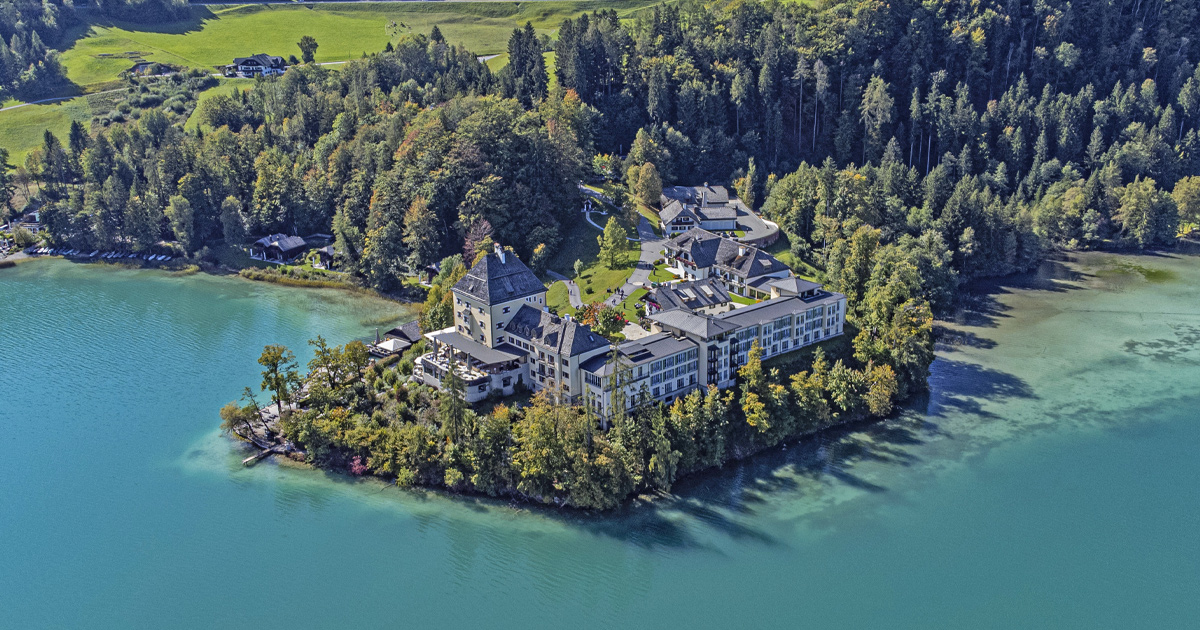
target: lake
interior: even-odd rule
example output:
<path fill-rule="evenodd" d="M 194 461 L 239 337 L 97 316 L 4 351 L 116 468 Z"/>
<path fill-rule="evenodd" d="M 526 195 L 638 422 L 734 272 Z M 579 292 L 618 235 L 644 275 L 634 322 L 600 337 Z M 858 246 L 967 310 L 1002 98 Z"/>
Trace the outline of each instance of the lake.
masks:
<path fill-rule="evenodd" d="M 258 381 L 257 358 L 264 343 L 284 343 L 308 361 L 307 339 L 319 333 L 338 344 L 413 317 L 397 304 L 336 291 L 304 290 L 203 275 L 182 277 L 49 260 L 31 261 L 0 272 L 0 628 L 364 628 L 453 627 L 804 628 L 1180 628 L 1195 624 L 1200 604 L 1200 257 L 1179 253 L 1135 257 L 1096 253 L 1045 264 L 1039 273 L 993 283 L 945 328 L 928 395 L 886 422 L 833 432 L 677 484 L 674 496 L 603 516 L 401 490 L 380 483 L 268 463 L 243 469 L 244 450 L 218 434 L 218 408 Z"/>

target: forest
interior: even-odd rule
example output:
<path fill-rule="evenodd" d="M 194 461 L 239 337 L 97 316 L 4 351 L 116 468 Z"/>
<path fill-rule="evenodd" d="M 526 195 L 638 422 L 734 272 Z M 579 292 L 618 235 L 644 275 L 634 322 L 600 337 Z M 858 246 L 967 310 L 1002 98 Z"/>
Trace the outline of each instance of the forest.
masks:
<path fill-rule="evenodd" d="M 625 22 L 604 11 L 563 22 L 553 46 L 557 60 L 552 91 L 540 41 L 529 26 L 512 32 L 508 66 L 494 74 L 468 50 L 448 44 L 439 32 L 411 37 L 335 72 L 310 66 L 202 104 L 203 129 L 190 133 L 151 117 L 65 141 L 51 137 L 18 169 L 37 184 L 56 240 L 85 247 L 146 247 L 167 238 L 193 254 L 210 245 L 273 231 L 334 233 L 346 268 L 377 289 L 391 290 L 411 271 L 459 251 L 482 233 L 513 247 L 525 259 L 560 247 L 565 213 L 576 203 L 575 182 L 590 177 L 621 178 L 627 169 L 653 163 L 665 186 L 709 181 L 733 183 L 743 199 L 783 226 L 796 256 L 822 269 L 862 224 L 878 229 L 883 245 L 903 249 L 923 270 L 946 267 L 927 295 L 943 308 L 958 282 L 1027 269 L 1047 250 L 1101 246 L 1152 247 L 1172 243 L 1181 225 L 1195 224 L 1200 72 L 1186 26 L 1196 22 L 1196 2 L 980 5 L 850 2 L 815 5 L 745 1 L 719 5 L 684 2 L 663 5 Z M 620 167 L 595 173 L 595 158 L 613 155 Z"/>
<path fill-rule="evenodd" d="M 563 22 L 553 43 L 553 82 L 543 54 L 547 45 L 528 25 L 511 33 L 508 65 L 494 73 L 469 50 L 448 44 L 439 31 L 411 36 L 335 71 L 311 65 L 202 102 L 196 131 L 147 110 L 118 125 L 46 140 L 16 172 L 33 182 L 53 240 L 83 249 L 148 248 L 166 239 L 203 260 L 215 246 L 270 232 L 334 234 L 341 267 L 375 289 L 392 291 L 417 270 L 490 240 L 506 245 L 536 268 L 561 247 L 579 197 L 576 182 L 656 172 L 663 185 L 728 182 L 746 203 L 781 225 L 793 256 L 817 269 L 829 286 L 848 295 L 853 348 L 812 358 L 789 379 L 772 369 L 745 367 L 736 399 L 714 392 L 695 394 L 672 407 L 641 410 L 602 435 L 584 410 L 554 405 L 544 396 L 526 408 L 480 413 L 434 393 L 403 385 L 398 368 L 333 385 L 328 404 L 288 418 L 281 431 L 307 448 L 314 462 L 424 484 L 602 508 L 636 490 L 668 488 L 672 478 L 831 424 L 888 412 L 893 402 L 923 388 L 931 355 L 930 315 L 952 309 L 963 282 L 1030 269 L 1049 252 L 1066 249 L 1164 247 L 1200 221 L 1200 57 L 1194 35 L 1198 1 L 964 3 L 866 0 L 816 3 L 684 1 L 644 10 L 628 21 L 604 11 Z M 226 422 L 251 422 L 236 404 Z"/>
<path fill-rule="evenodd" d="M 66 75 L 59 60 L 59 50 L 66 46 L 69 31 L 80 23 L 79 10 L 95 11 L 102 15 L 135 23 L 149 24 L 180 18 L 187 10 L 187 0 L 98 0 L 72 3 L 61 0 L 7 0 L 0 5 L 0 102 L 15 97 L 31 100 L 48 96 L 67 87 Z"/>

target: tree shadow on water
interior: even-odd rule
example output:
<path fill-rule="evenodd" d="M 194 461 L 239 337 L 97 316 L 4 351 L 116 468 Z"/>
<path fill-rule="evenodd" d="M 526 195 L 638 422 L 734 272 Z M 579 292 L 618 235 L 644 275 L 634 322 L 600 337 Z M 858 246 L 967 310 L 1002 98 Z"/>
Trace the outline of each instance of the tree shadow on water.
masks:
<path fill-rule="evenodd" d="M 995 327 L 999 319 L 1009 317 L 1007 311 L 1011 308 L 1003 302 L 1002 297 L 1018 291 L 1038 291 L 1059 293 L 1081 288 L 1080 283 L 1090 277 L 1071 266 L 1069 257 L 1058 260 L 1046 260 L 1036 269 L 1029 272 L 994 278 L 987 278 L 976 280 L 965 286 L 958 308 L 951 319 L 955 324 L 971 327 Z"/>

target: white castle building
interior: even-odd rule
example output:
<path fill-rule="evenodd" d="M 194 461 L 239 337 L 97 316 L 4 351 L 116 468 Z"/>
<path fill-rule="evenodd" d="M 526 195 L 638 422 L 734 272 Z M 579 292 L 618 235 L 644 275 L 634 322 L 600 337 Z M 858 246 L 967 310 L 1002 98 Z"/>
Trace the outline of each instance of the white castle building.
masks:
<path fill-rule="evenodd" d="M 546 288 L 518 257 L 497 245 L 495 251 L 482 257 L 454 287 L 454 326 L 425 334 L 433 350 L 417 359 L 415 374 L 423 383 L 438 388 L 452 366 L 463 379 L 467 402 L 478 402 L 493 392 L 509 396 L 521 382 L 535 390 L 551 387 L 566 404 L 586 404 L 604 418 L 613 414 L 615 383 L 621 383 L 628 408 L 651 400 L 669 402 L 701 387 L 730 388 L 755 339 L 765 358 L 786 354 L 843 333 L 846 296 L 824 290 L 821 285 L 786 274 L 779 277 L 775 258 L 757 250 L 751 258 L 771 270 L 770 283 L 758 283 L 755 293 L 769 295 L 766 300 L 747 306 L 729 303 L 728 291 L 744 292 L 746 288 L 719 284 L 724 274 L 701 268 L 695 276 L 707 282 L 661 286 L 649 336 L 615 345 L 576 320 L 548 313 L 545 304 Z"/>

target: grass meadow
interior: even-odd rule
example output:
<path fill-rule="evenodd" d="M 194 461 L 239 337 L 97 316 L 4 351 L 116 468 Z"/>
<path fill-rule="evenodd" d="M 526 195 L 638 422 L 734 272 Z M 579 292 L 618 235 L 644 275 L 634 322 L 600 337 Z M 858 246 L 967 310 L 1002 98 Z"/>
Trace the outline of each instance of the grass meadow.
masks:
<path fill-rule="evenodd" d="M 104 21 L 92 22 L 62 57 L 70 80 L 81 87 L 98 86 L 117 79 L 120 72 L 131 66 L 127 53 L 136 53 L 147 60 L 199 68 L 211 68 L 228 63 L 235 57 L 263 52 L 280 56 L 300 55 L 296 42 L 304 35 L 311 35 L 318 41 L 317 62 L 342 61 L 382 50 L 394 34 L 418 33 L 427 34 L 436 24 L 451 43 L 463 44 L 478 55 L 504 54 L 512 29 L 529 21 L 541 32 L 553 36 L 563 19 L 603 8 L 616 8 L 623 16 L 656 4 L 658 0 L 598 0 L 554 1 L 540 2 L 418 2 L 288 6 L 284 5 L 231 5 L 227 7 L 193 7 L 190 20 L 151 26 Z"/>
<path fill-rule="evenodd" d="M 73 42 L 65 46 L 61 59 L 74 88 L 66 94 L 87 94 L 121 86 L 119 74 L 130 67 L 135 58 L 193 68 L 211 69 L 229 63 L 235 57 L 261 53 L 284 56 L 300 54 L 296 42 L 304 35 L 312 35 L 318 41 L 317 62 L 343 61 L 382 50 L 388 42 L 408 33 L 427 34 L 436 24 L 451 43 L 463 44 L 478 55 L 500 55 L 487 63 L 495 71 L 507 64 L 507 41 L 513 29 L 530 21 L 539 32 L 555 37 L 558 26 L 566 18 L 610 7 L 625 17 L 657 4 L 662 0 L 553 0 L 534 2 L 404 2 L 289 6 L 253 4 L 193 7 L 189 18 L 178 22 L 150 25 L 138 25 L 102 19 L 94 20 L 75 30 Z M 23 161 L 28 152 L 39 143 L 45 128 L 64 135 L 72 120 L 89 121 L 92 115 L 86 99 L 79 98 L 51 104 L 31 106 L 0 112 L 0 146 L 9 150 L 15 161 Z M 236 84 L 223 82 L 221 86 L 204 93 L 202 99 L 232 88 Z M 554 54 L 548 53 L 547 67 L 553 73 Z"/>
<path fill-rule="evenodd" d="M 29 105 L 6 111 L 0 112 L 0 146 L 10 151 L 10 163 L 17 165 L 23 164 L 30 150 L 41 144 L 45 129 L 49 129 L 61 138 L 65 138 L 72 121 L 89 122 L 92 116 L 92 110 L 87 97 L 78 97 L 70 100 L 38 105 Z"/>

